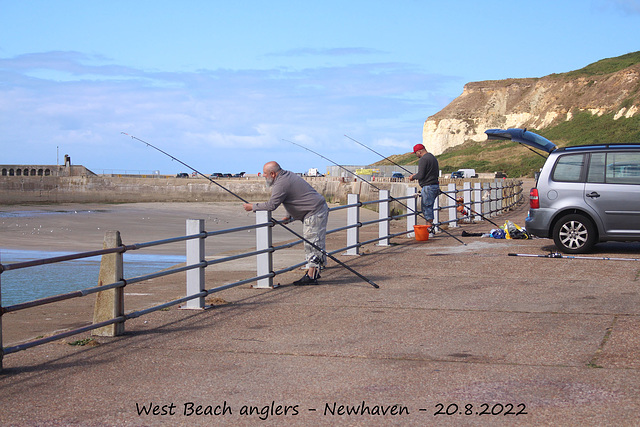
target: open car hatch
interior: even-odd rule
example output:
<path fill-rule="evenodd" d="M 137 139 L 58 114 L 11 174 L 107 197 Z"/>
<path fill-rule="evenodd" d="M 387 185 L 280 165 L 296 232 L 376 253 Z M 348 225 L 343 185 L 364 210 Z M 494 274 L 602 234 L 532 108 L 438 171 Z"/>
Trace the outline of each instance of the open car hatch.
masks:
<path fill-rule="evenodd" d="M 490 140 L 510 140 L 550 153 L 556 149 L 556 145 L 547 139 L 539 135 L 525 129 L 515 128 L 511 128 L 506 130 L 500 129 L 490 129 L 485 131 L 485 132 Z"/>

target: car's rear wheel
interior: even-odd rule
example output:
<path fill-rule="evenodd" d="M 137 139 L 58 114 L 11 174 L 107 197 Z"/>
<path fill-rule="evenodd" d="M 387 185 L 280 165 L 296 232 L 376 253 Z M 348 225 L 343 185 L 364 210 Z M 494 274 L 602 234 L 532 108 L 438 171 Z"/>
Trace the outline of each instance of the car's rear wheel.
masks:
<path fill-rule="evenodd" d="M 596 243 L 597 236 L 596 229 L 592 221 L 583 215 L 577 214 L 571 214 L 560 218 L 553 228 L 553 237 L 555 245 L 563 252 L 568 253 L 585 253 L 590 251 Z"/>

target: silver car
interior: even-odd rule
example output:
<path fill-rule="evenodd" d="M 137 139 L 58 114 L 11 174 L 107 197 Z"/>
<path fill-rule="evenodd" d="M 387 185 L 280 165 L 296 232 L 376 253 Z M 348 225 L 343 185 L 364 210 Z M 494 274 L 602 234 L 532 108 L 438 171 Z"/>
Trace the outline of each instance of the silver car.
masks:
<path fill-rule="evenodd" d="M 536 186 L 530 190 L 530 210 L 525 222 L 526 231 L 536 236 L 553 239 L 556 246 L 565 253 L 588 253 L 596 243 L 607 241 L 640 241 L 640 144 L 609 144 L 556 148 L 555 144 L 537 134 L 521 129 L 492 129 L 485 131 L 490 139 L 510 139 L 549 153 L 546 161 L 538 176 Z"/>

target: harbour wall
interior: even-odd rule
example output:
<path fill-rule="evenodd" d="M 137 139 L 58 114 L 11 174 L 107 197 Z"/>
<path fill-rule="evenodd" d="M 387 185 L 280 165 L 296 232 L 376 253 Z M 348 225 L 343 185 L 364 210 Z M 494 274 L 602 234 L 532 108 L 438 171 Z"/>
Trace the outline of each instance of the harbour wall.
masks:
<path fill-rule="evenodd" d="M 120 203 L 143 202 L 213 202 L 238 201 L 236 197 L 205 178 L 141 177 L 106 177 L 98 175 L 86 176 L 0 176 L 0 204 L 46 204 L 69 203 Z M 377 200 L 377 189 L 361 181 L 348 181 L 335 178 L 317 177 L 306 178 L 312 186 L 330 202 L 346 203 L 347 194 L 360 194 L 361 201 Z M 221 185 L 249 201 L 263 201 L 269 198 L 270 192 L 266 187 L 263 178 L 232 178 L 215 180 Z M 375 182 L 376 187 L 390 190 L 392 197 L 400 197 L 406 195 L 407 187 L 417 184 L 404 182 Z"/>
<path fill-rule="evenodd" d="M 179 178 L 167 176 L 119 176 L 83 175 L 81 176 L 0 176 L 0 205 L 49 204 L 72 203 L 125 203 L 148 202 L 235 202 L 239 201 L 230 191 L 250 202 L 265 201 L 271 196 L 263 178 L 228 178 L 216 179 L 220 186 L 202 177 Z M 400 181 L 395 183 L 391 178 L 376 178 L 374 186 L 360 180 L 331 177 L 304 177 L 330 203 L 346 204 L 348 194 L 359 194 L 361 202 L 379 200 L 378 189 L 389 190 L 392 198 L 406 197 L 408 187 L 413 187 L 420 191 L 417 182 Z M 443 178 L 440 183 L 443 190 L 448 183 L 455 182 L 457 188 L 461 189 L 463 180 Z M 397 212 L 403 212 L 406 202 L 392 202 L 391 209 Z M 467 179 L 472 185 L 476 182 L 486 183 L 499 181 L 494 179 Z"/>

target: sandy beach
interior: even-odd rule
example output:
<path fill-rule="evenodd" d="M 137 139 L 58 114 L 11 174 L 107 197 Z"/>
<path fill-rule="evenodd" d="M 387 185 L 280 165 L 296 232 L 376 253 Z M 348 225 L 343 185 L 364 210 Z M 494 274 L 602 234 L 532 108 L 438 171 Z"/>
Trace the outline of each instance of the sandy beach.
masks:
<path fill-rule="evenodd" d="M 129 204 L 89 204 L 21 205 L 4 206 L 0 208 L 0 261 L 3 249 L 78 252 L 102 249 L 105 231 L 119 230 L 124 244 L 142 243 L 186 235 L 186 219 L 204 219 L 207 232 L 255 224 L 255 214 L 245 212 L 240 203 L 133 203 Z M 91 323 L 95 296 L 88 296 L 6 314 L 3 320 L 3 339 L 5 347 L 26 340 Z M 163 303 L 185 295 L 185 272 L 128 286 L 125 291 L 125 308 L 127 312 Z M 255 247 L 255 231 L 251 230 L 211 237 L 206 240 L 206 255 L 208 259 L 227 256 Z M 253 277 L 256 271 L 255 258 L 251 257 L 217 265 L 207 269 L 206 281 L 209 288 Z M 274 269 L 281 269 L 304 260 L 302 244 L 292 248 L 278 251 L 274 257 Z M 185 255 L 185 242 L 180 242 L 145 249 L 138 251 L 150 254 Z M 346 209 L 331 212 L 328 230 L 346 225 Z M 299 240 L 283 228 L 275 227 L 274 232 L 274 245 Z M 377 213 L 362 208 L 360 220 L 369 220 L 377 217 Z M 296 280 L 301 273 L 291 271 L 277 280 Z M 328 248 L 345 246 L 344 235 L 334 243 L 328 243 Z M 280 207 L 274 214 L 274 218 L 281 219 L 286 213 Z M 297 232 L 301 232 L 301 222 L 294 222 L 289 226 Z M 10 280 L 8 271 L 3 274 L 3 280 Z M 86 286 L 97 286 L 97 281 Z M 330 235 L 328 242 L 336 238 Z"/>

